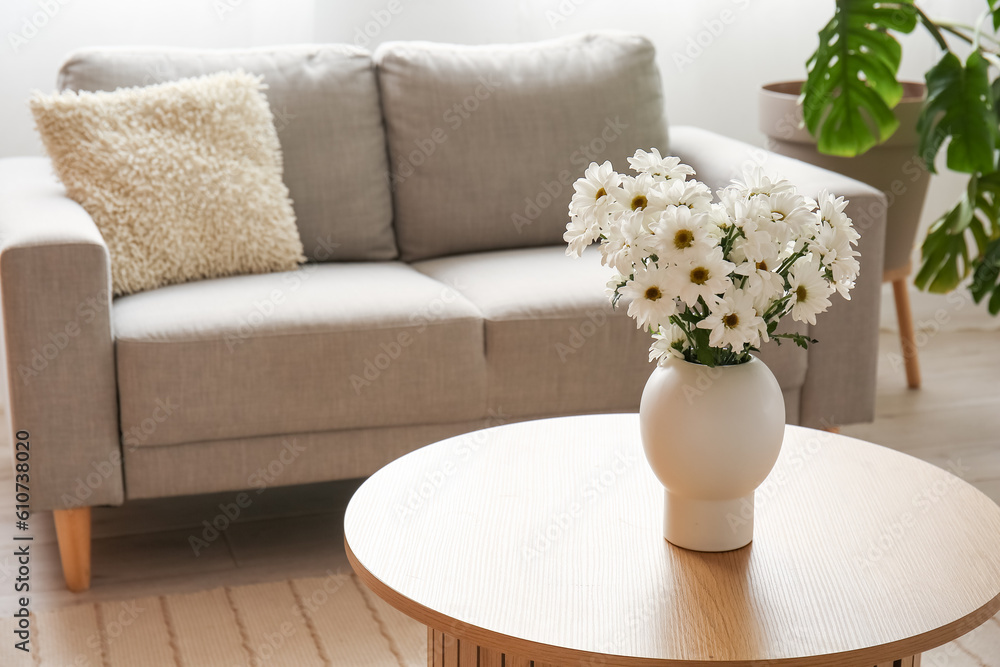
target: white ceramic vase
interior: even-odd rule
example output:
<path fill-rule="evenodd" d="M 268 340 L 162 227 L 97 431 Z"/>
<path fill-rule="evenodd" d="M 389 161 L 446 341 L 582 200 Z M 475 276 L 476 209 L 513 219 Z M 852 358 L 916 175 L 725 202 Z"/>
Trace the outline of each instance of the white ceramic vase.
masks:
<path fill-rule="evenodd" d="M 717 552 L 738 549 L 752 542 L 754 493 L 770 472 L 778 456 L 783 438 L 785 417 L 782 392 L 774 376 L 765 364 L 755 357 L 748 363 L 713 368 L 673 358 L 655 369 L 646 384 L 640 404 L 640 430 L 647 461 L 665 488 L 664 537 L 674 545 L 697 551 Z"/>

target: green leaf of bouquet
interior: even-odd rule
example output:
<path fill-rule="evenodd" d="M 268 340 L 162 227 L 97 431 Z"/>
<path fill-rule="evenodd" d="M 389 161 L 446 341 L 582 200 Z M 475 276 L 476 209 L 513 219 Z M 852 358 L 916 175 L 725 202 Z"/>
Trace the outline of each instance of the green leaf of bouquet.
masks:
<path fill-rule="evenodd" d="M 818 151 L 829 154 L 848 157 L 860 154 L 890 137 L 900 124 L 891 110 L 902 99 L 903 89 L 896 77 L 901 57 L 901 47 L 890 31 L 909 33 L 916 27 L 917 14 L 911 0 L 903 0 L 891 4 L 873 0 L 838 0 L 833 18 L 819 33 L 820 44 L 807 63 L 809 71 L 802 93 L 803 115 L 806 126 L 817 140 Z"/>
<path fill-rule="evenodd" d="M 692 331 L 692 337 L 694 340 L 694 348 L 696 356 L 699 362 L 707 366 L 712 367 L 716 366 L 716 361 L 709 343 L 709 330 L 694 328 Z"/>
<path fill-rule="evenodd" d="M 933 172 L 933 159 L 946 139 L 951 138 L 947 151 L 947 165 L 950 170 L 969 173 L 994 171 L 994 154 L 1000 135 L 997 117 L 993 107 L 994 90 L 990 87 L 988 64 L 978 51 L 972 51 L 964 66 L 954 53 L 948 52 L 925 75 L 928 90 L 926 102 L 918 120 L 917 129 L 920 136 L 918 151 Z"/>

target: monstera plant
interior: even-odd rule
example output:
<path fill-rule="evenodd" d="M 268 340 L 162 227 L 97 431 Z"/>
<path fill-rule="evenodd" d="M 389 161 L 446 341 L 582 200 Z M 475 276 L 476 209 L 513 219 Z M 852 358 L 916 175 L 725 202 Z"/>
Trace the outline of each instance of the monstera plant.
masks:
<path fill-rule="evenodd" d="M 996 154 L 1000 144 L 1000 62 L 996 32 L 1000 26 L 1000 0 L 983 0 L 983 12 L 973 26 L 931 19 L 911 0 L 837 0 L 834 16 L 819 34 L 820 46 L 807 62 L 808 78 L 802 90 L 803 119 L 810 133 L 816 138 L 819 152 L 848 157 L 859 155 L 890 137 L 900 124 L 892 111 L 904 94 L 897 75 L 902 53 L 896 34 L 912 33 L 918 26 L 927 30 L 941 49 L 941 58 L 926 74 L 927 96 L 918 121 L 919 155 L 933 173 L 935 159 L 945 143 L 947 169 L 969 175 L 968 185 L 959 201 L 932 225 L 922 245 L 922 263 L 914 282 L 919 288 L 940 293 L 951 291 L 972 274 L 971 293 L 977 303 L 985 300 L 992 315 L 1000 312 L 1000 171 Z"/>

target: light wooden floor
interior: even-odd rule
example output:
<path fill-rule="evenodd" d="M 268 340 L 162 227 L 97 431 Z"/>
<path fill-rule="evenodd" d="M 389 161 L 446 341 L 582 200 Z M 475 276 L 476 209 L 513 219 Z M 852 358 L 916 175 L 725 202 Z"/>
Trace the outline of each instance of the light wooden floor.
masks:
<path fill-rule="evenodd" d="M 198 590 L 214 587 L 349 571 L 342 543 L 342 513 L 358 481 L 267 490 L 222 537 L 196 557 L 187 540 L 219 512 L 218 504 L 231 502 L 234 493 L 131 503 L 119 508 L 95 509 L 93 590 L 79 596 L 63 589 L 50 513 L 34 514 L 30 523 L 36 539 L 32 573 L 33 607 L 38 611 L 88 600 L 110 600 Z M 925 384 L 921 391 L 907 391 L 894 334 L 882 334 L 879 370 L 878 418 L 874 424 L 844 428 L 844 433 L 903 450 L 939 465 L 953 464 L 966 471 L 966 479 L 1000 502 L 1000 332 L 941 333 L 928 339 L 920 352 Z M 6 614 L 12 607 L 13 558 L 5 548 L 0 554 L 0 613 Z M 12 509 L 7 503 L 0 505 L 0 539 L 6 539 L 13 523 Z M 0 488 L 11 488 L 10 472 L 4 455 Z"/>

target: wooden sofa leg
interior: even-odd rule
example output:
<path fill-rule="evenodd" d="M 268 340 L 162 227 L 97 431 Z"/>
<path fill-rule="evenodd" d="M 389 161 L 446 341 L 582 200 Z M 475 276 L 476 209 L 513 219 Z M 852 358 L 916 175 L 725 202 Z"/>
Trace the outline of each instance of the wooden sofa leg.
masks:
<path fill-rule="evenodd" d="M 914 329 L 907 282 L 906 278 L 893 280 L 894 298 L 900 335 L 900 340 L 908 387 L 912 389 L 920 388 L 921 380 Z"/>
<path fill-rule="evenodd" d="M 55 526 L 64 576 L 68 590 L 74 592 L 81 592 L 89 589 L 91 576 L 91 507 L 54 511 Z"/>

